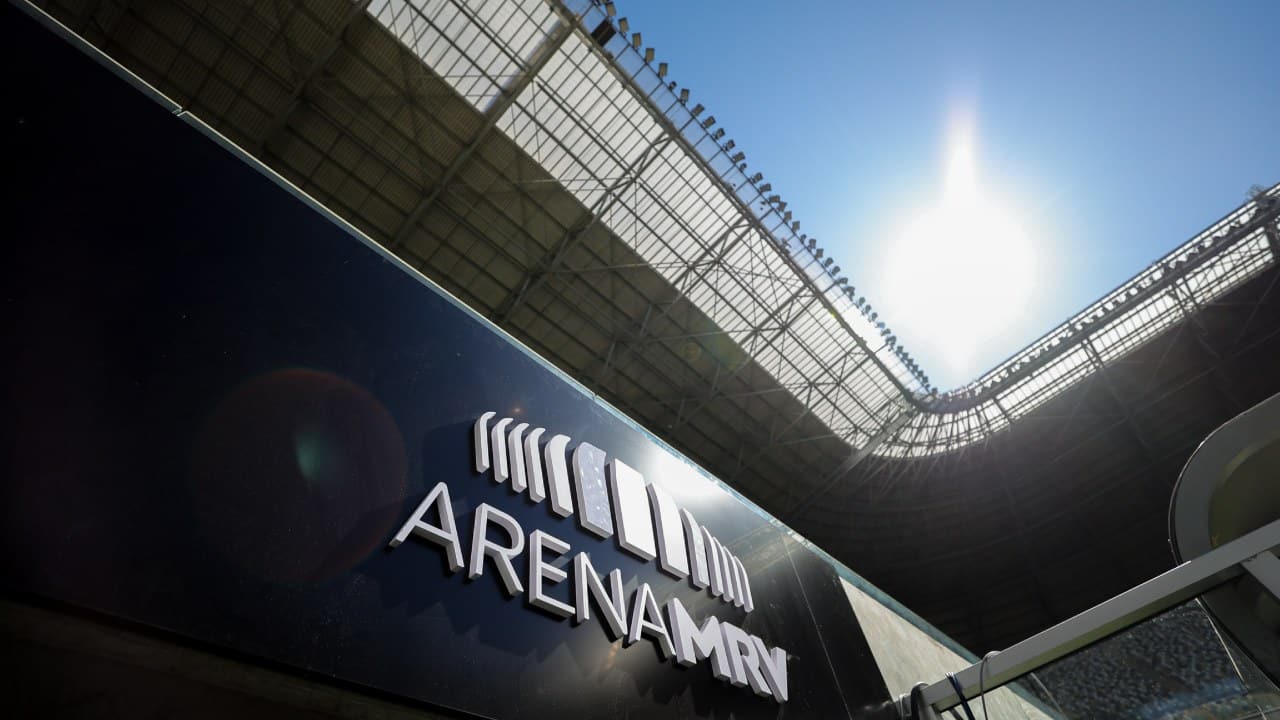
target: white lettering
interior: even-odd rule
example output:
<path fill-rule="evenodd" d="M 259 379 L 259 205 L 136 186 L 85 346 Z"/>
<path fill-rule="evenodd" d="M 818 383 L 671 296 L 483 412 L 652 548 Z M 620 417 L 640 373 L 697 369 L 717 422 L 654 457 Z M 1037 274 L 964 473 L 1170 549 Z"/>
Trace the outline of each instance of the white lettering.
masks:
<path fill-rule="evenodd" d="M 681 508 L 680 513 L 684 530 L 689 559 L 690 569 L 689 581 L 691 585 L 697 589 L 707 588 L 710 581 L 705 548 L 705 544 L 702 530 L 692 515 L 686 510 Z"/>
<path fill-rule="evenodd" d="M 704 538 L 705 553 L 711 581 L 709 591 L 713 597 L 723 597 L 725 592 L 724 579 L 721 564 L 721 546 L 717 539 L 704 527 L 702 531 Z"/>
<path fill-rule="evenodd" d="M 463 567 L 463 559 L 450 497 L 446 483 L 440 481 L 427 495 L 389 543 L 390 547 L 395 548 L 411 535 L 444 546 L 450 570 L 455 572 Z M 428 510 L 435 506 L 439 520 L 439 526 L 428 524 L 424 519 Z"/>
<path fill-rule="evenodd" d="M 530 426 L 522 422 L 513 427 L 508 435 L 507 442 L 507 454 L 509 465 L 511 486 L 512 490 L 518 493 L 525 492 L 527 485 L 525 464 L 521 441 L 525 430 Z"/>
<path fill-rule="evenodd" d="M 544 433 L 544 428 L 534 428 L 525 439 L 524 450 L 525 464 L 528 476 L 528 491 L 530 499 L 536 503 L 540 503 L 546 498 L 546 490 L 539 451 L 540 436 Z"/>
<path fill-rule="evenodd" d="M 644 477 L 638 472 L 618 459 L 612 459 L 609 468 L 609 481 L 619 546 L 646 561 L 654 559 L 656 555 L 654 531 Z"/>
<path fill-rule="evenodd" d="M 689 575 L 689 567 L 684 535 L 681 526 L 679 510 L 671 496 L 656 485 L 649 484 L 648 489 L 653 516 L 657 531 L 659 568 L 675 578 L 682 579 Z"/>
<path fill-rule="evenodd" d="M 676 661 L 680 665 L 690 667 L 696 664 L 698 660 L 707 658 L 711 659 L 711 673 L 715 678 L 726 681 L 730 679 L 730 671 L 719 621 L 714 615 L 707 617 L 700 630 L 679 599 L 673 597 L 668 602 L 666 607 Z"/>
<path fill-rule="evenodd" d="M 621 638 L 626 632 L 622 577 L 620 569 L 614 569 L 608 574 L 609 588 L 607 593 L 600 577 L 596 573 L 586 552 L 579 552 L 574 559 L 574 589 L 575 605 L 574 624 L 580 624 L 590 619 L 590 601 L 594 600 L 599 610 L 607 632 L 612 641 Z"/>
<path fill-rule="evenodd" d="M 773 696 L 777 702 L 782 703 L 788 700 L 787 664 L 788 656 L 787 652 L 781 648 L 768 649 L 760 637 L 752 636 L 752 640 L 756 646 L 760 657 L 765 679 Z"/>
<path fill-rule="evenodd" d="M 589 443 L 583 442 L 576 447 L 572 456 L 575 495 L 579 524 L 585 529 L 603 538 L 607 538 L 613 535 L 614 530 L 610 512 L 607 484 L 605 475 L 606 457 L 604 451 Z"/>
<path fill-rule="evenodd" d="M 544 581 L 553 584 L 561 582 L 567 578 L 567 572 L 544 561 L 544 552 L 549 551 L 558 557 L 568 552 L 570 547 L 567 542 L 536 529 L 529 536 L 528 589 L 528 599 L 530 604 L 560 617 L 571 617 L 574 613 L 574 608 L 546 594 L 544 590 Z"/>
<path fill-rule="evenodd" d="M 643 636 L 647 636 L 654 641 L 663 659 L 669 659 L 673 653 L 672 643 L 663 618 L 651 589 L 647 583 L 641 583 L 633 595 L 630 628 L 623 644 L 627 646 L 634 644 Z"/>
<path fill-rule="evenodd" d="M 574 511 L 568 469 L 566 459 L 566 448 L 571 439 L 564 435 L 555 435 L 548 442 L 544 450 L 548 487 L 552 510 L 561 517 L 569 517 Z"/>
<path fill-rule="evenodd" d="M 499 483 L 506 481 L 509 475 L 509 470 L 505 434 L 506 427 L 512 422 L 512 418 L 504 418 L 495 423 L 491 431 L 491 441 L 493 457 L 493 481 Z"/>
<path fill-rule="evenodd" d="M 772 695 L 760 668 L 760 659 L 752 636 L 731 623 L 721 621 L 721 628 L 729 658 L 731 670 L 731 684 L 741 687 L 747 685 L 758 695 L 766 697 Z"/>
<path fill-rule="evenodd" d="M 468 578 L 473 579 L 480 577 L 483 573 L 483 561 L 486 556 L 492 559 L 508 595 L 516 595 L 524 590 L 513 564 L 513 560 L 523 551 L 525 538 L 521 527 L 513 517 L 486 504 L 481 504 L 474 512 L 474 524 Z M 502 545 L 488 539 L 487 534 L 488 528 L 491 523 L 503 529 L 509 537 L 511 545 Z"/>
<path fill-rule="evenodd" d="M 475 466 L 477 473 L 483 473 L 490 469 L 490 458 L 488 428 L 488 423 L 497 413 L 490 411 L 483 414 L 479 417 L 474 426 L 474 444 Z"/>

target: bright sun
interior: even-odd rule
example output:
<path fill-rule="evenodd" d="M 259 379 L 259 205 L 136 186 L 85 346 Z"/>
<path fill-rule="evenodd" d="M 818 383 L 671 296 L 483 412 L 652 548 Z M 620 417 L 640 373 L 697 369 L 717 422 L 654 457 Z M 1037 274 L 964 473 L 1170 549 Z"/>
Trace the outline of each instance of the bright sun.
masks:
<path fill-rule="evenodd" d="M 993 360 L 981 351 L 988 344 L 1009 345 L 1000 338 L 1016 326 L 1031 300 L 1036 269 L 1035 249 L 1016 216 L 984 190 L 977 170 L 973 142 L 967 133 L 961 133 L 952 143 L 948 160 L 945 190 L 939 202 L 910 218 L 886 256 L 881 278 L 886 292 L 885 308 L 892 314 L 892 326 L 907 338 L 908 346 L 923 357 L 931 356 L 944 365 L 938 375 L 956 379 L 957 383 L 967 382 L 989 368 L 975 366 L 977 362 L 991 363 L 1016 348 L 1010 346 Z"/>

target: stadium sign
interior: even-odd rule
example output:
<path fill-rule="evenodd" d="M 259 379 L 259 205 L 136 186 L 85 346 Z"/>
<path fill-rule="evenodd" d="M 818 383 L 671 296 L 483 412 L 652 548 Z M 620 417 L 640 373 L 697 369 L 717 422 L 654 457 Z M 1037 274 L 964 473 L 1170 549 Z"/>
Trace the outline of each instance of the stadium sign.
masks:
<path fill-rule="evenodd" d="M 438 481 L 388 543 L 395 549 L 411 536 L 442 548 L 451 573 L 465 569 L 468 580 L 482 576 L 488 559 L 508 596 L 524 594 L 529 606 L 580 625 L 590 620 L 593 604 L 610 639 L 629 647 L 644 638 L 652 642 L 661 658 L 688 667 L 706 659 L 713 677 L 782 703 L 788 699 L 787 652 L 728 622 L 711 615 L 699 626 L 679 599 L 671 596 L 661 609 L 651 584 L 641 581 L 626 600 L 620 568 L 600 575 L 585 551 L 572 556 L 572 592 L 569 603 L 552 596 L 549 587 L 567 580 L 571 573 L 562 568 L 571 550 L 569 542 L 536 528 L 527 535 L 515 517 L 485 502 L 475 508 L 469 549 L 464 548 L 447 483 Z M 749 613 L 754 609 L 749 579 L 744 564 L 659 486 L 647 483 L 638 471 L 587 442 L 580 442 L 568 456 L 569 436 L 555 433 L 542 447 L 540 441 L 546 430 L 503 418 L 489 427 L 496 412 L 486 412 L 474 423 L 474 469 L 537 503 L 549 501 L 552 512 L 564 518 L 576 514 L 582 530 L 604 539 L 616 534 L 619 547 L 645 562 L 657 560 L 660 570 Z"/>

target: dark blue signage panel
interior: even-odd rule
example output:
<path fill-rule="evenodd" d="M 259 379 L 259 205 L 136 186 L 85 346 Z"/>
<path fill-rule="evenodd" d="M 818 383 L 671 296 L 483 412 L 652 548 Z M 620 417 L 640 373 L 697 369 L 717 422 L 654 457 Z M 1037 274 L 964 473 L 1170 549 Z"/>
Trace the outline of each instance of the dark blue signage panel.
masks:
<path fill-rule="evenodd" d="M 5 44 L 19 66 L 5 127 L 9 186 L 5 264 L 7 455 L 3 497 L 3 585 L 10 595 L 48 599 L 405 699 L 491 717 L 870 717 L 889 695 L 833 570 L 767 517 L 449 298 L 191 124 L 158 105 L 45 27 L 6 5 Z"/>

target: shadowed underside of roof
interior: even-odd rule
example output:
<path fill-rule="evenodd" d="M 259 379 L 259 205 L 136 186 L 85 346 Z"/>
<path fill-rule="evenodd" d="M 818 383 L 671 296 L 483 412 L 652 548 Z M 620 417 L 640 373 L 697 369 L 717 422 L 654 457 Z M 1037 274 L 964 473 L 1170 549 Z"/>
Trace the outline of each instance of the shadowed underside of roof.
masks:
<path fill-rule="evenodd" d="M 829 258 L 812 246 L 784 206 L 703 111 L 696 111 L 596 5 L 538 0 L 488 4 L 440 0 L 413 6 L 400 2 L 223 3 L 70 1 L 40 3 L 57 18 L 574 377 L 975 651 L 1003 646 L 1168 567 L 1164 522 L 1169 490 L 1185 458 L 1210 429 L 1280 388 L 1280 322 L 1275 205 L 1248 203 L 968 387 L 939 397 Z"/>

